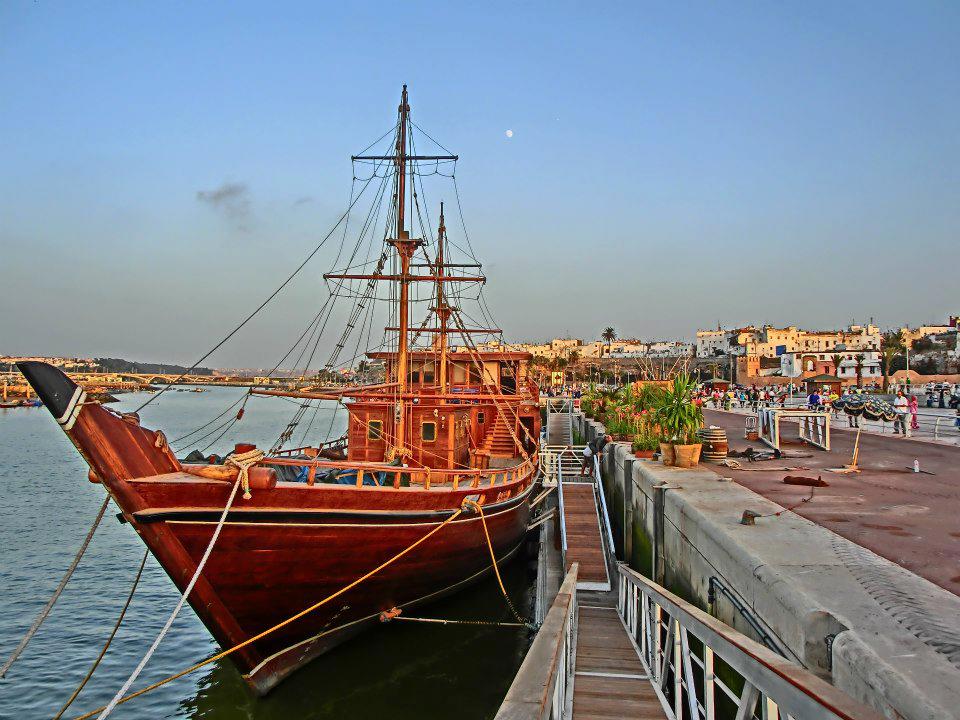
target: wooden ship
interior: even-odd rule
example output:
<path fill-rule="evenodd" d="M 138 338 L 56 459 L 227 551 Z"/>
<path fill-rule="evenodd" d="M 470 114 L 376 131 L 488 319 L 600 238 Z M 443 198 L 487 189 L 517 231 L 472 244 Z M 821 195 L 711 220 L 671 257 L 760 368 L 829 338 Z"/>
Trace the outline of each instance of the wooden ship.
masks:
<path fill-rule="evenodd" d="M 413 237 L 406 218 L 412 165 L 446 156 L 419 156 L 409 150 L 410 127 L 407 91 L 404 87 L 390 154 L 372 157 L 392 173 L 391 218 L 383 235 L 383 260 L 370 271 L 327 273 L 328 283 L 358 281 L 369 287 L 390 287 L 395 324 L 386 328 L 392 346 L 367 353 L 369 362 L 383 362 L 382 382 L 336 387 L 250 390 L 253 394 L 289 396 L 306 403 L 334 400 L 349 411 L 348 433 L 334 447 L 317 444 L 283 450 L 292 433 L 289 425 L 274 448 L 248 470 L 243 496 L 237 492 L 206 564 L 187 600 L 221 647 L 227 649 L 269 632 L 229 656 L 254 691 L 265 694 L 291 672 L 389 614 L 452 593 L 492 571 L 491 548 L 499 563 L 522 547 L 529 522 L 530 501 L 538 480 L 537 441 L 541 430 L 537 387 L 529 375 L 531 355 L 522 352 L 478 350 L 472 336 L 499 332 L 494 328 L 468 327 L 450 289 L 484 281 L 476 265 L 450 263 L 443 213 L 433 241 Z M 161 431 L 143 427 L 136 413 L 120 414 L 86 398 L 85 392 L 58 369 L 40 362 L 24 362 L 18 367 L 89 465 L 89 479 L 103 486 L 181 592 L 195 574 L 242 471 L 228 459 L 214 464 L 180 461 Z M 345 587 L 411 546 L 456 514 L 454 520 L 398 560 L 336 598 L 276 630 L 271 629 Z M 429 288 L 429 310 L 419 326 L 411 323 L 411 288 Z"/>

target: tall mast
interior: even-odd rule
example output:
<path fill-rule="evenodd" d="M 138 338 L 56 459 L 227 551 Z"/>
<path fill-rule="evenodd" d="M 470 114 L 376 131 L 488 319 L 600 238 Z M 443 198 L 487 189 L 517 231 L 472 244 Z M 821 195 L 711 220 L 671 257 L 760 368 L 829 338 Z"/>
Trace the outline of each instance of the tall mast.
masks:
<path fill-rule="evenodd" d="M 396 238 L 405 240 L 405 180 L 407 125 L 409 109 L 407 87 L 404 83 L 403 87 L 401 103 L 399 107 L 400 123 L 396 151 L 396 164 L 398 176 L 397 205 L 397 227 Z"/>
<path fill-rule="evenodd" d="M 480 275 L 444 276 L 442 259 L 438 273 L 414 275 L 410 273 L 412 256 L 425 242 L 421 239 L 411 239 L 405 225 L 406 181 L 406 167 L 408 162 L 425 161 L 457 161 L 457 155 L 409 155 L 407 147 L 409 128 L 409 110 L 407 87 L 404 84 L 399 109 L 399 122 L 397 138 L 393 155 L 352 155 L 353 161 L 391 161 L 397 172 L 396 194 L 394 200 L 396 207 L 396 236 L 386 241 L 395 248 L 400 262 L 400 274 L 339 272 L 323 274 L 325 279 L 338 281 L 351 280 L 364 280 L 400 282 L 398 327 L 386 329 L 398 332 L 398 340 L 395 382 L 398 390 L 395 420 L 394 457 L 410 454 L 406 449 L 406 410 L 404 399 L 409 393 L 409 285 L 414 282 L 433 282 L 441 285 L 445 282 L 484 282 L 485 278 Z M 421 329 L 420 332 L 440 331 L 442 347 L 446 348 L 446 323 L 450 310 L 446 307 L 441 290 L 438 294 L 438 307 L 442 307 L 441 329 L 431 328 Z M 478 329 L 468 329 L 466 333 L 489 331 Z M 442 382 L 446 387 L 446 377 L 444 373 Z"/>
<path fill-rule="evenodd" d="M 405 228 L 405 205 L 406 147 L 409 106 L 408 101 L 407 86 L 404 84 L 399 108 L 400 120 L 396 151 L 397 185 L 397 228 L 396 237 L 391 241 L 397 251 L 400 261 L 400 283 L 397 376 L 399 395 L 396 411 L 396 427 L 394 453 L 401 456 L 405 454 L 406 432 L 406 407 L 402 399 L 407 391 L 408 379 L 408 361 L 409 305 L 410 265 L 413 254 L 422 241 L 411 240 Z"/>

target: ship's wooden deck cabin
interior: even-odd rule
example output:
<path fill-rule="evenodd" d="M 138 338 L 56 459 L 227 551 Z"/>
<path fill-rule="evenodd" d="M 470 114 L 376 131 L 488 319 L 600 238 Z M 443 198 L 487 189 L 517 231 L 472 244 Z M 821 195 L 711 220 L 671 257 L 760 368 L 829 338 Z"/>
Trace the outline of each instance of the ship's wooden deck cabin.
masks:
<path fill-rule="evenodd" d="M 531 354 L 522 352 L 447 352 L 445 388 L 439 376 L 441 363 L 437 353 L 430 350 L 408 352 L 407 388 L 404 397 L 404 437 L 400 444 L 408 450 L 404 461 L 414 467 L 454 470 L 505 466 L 534 453 L 540 427 L 538 391 L 528 376 Z M 400 407 L 396 394 L 388 387 L 356 398 L 346 403 L 350 416 L 348 432 L 348 460 L 352 462 L 383 462 L 391 460 L 390 449 L 396 446 Z M 371 359 L 384 361 L 386 378 L 396 378 L 397 354 L 388 352 L 367 353 Z"/>

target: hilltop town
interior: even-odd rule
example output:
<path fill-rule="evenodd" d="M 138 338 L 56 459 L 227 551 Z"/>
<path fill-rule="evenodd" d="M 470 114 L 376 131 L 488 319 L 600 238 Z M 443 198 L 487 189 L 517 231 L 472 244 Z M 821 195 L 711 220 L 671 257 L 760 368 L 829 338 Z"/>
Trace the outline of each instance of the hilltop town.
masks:
<path fill-rule="evenodd" d="M 604 329 L 599 340 L 559 338 L 540 343 L 486 344 L 477 346 L 482 350 L 512 349 L 530 352 L 541 367 L 556 371 L 583 366 L 621 369 L 639 377 L 655 377 L 660 369 L 682 366 L 701 375 L 719 376 L 740 383 L 761 384 L 822 374 L 834 375 L 849 384 L 861 384 L 881 378 L 885 371 L 893 377 L 898 372 L 912 376 L 954 374 L 960 372 L 960 352 L 957 347 L 959 316 L 951 316 L 945 324 L 906 326 L 885 331 L 875 324 L 852 324 L 841 330 L 806 330 L 796 326 L 776 327 L 769 325 L 698 330 L 692 340 L 644 340 L 620 337 L 614 328 Z"/>

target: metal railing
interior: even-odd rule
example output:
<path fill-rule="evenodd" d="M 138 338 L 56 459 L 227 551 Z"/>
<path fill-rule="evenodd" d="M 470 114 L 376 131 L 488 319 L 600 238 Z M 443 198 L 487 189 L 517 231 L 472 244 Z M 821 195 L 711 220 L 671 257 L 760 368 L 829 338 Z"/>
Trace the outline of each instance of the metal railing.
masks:
<path fill-rule="evenodd" d="M 556 466 L 556 483 L 558 494 L 558 506 L 560 518 L 561 550 L 561 567 L 566 568 L 566 558 L 568 547 L 567 543 L 566 522 L 565 510 L 563 492 L 563 471 L 562 464 L 558 462 Z"/>
<path fill-rule="evenodd" d="M 603 526 L 600 531 L 604 534 L 606 549 L 605 555 L 608 563 L 608 571 L 612 572 L 613 569 L 616 565 L 616 552 L 608 510 L 608 506 L 605 497 L 602 476 L 599 463 L 599 457 L 593 456 L 593 471 L 595 487 L 597 489 L 601 523 Z M 612 453 L 613 448 L 609 449 Z"/>
<path fill-rule="evenodd" d="M 572 701 L 574 657 L 578 620 L 577 588 L 578 564 L 574 563 L 566 575 L 557 595 L 519 669 L 494 720 L 545 720 L 566 718 Z"/>
<path fill-rule="evenodd" d="M 956 425 L 957 419 L 952 410 L 946 409 L 940 413 L 932 412 L 921 403 L 917 418 L 919 427 L 910 431 L 913 437 L 940 440 L 960 441 L 960 429 Z M 867 420 L 861 416 L 856 421 L 863 430 L 883 434 L 892 433 L 894 423 L 880 420 Z M 841 412 L 830 414 L 834 423 L 833 429 L 858 426 L 850 426 L 845 413 Z M 788 408 L 808 407 L 805 398 L 795 397 L 787 400 L 783 407 Z M 748 401 L 742 408 L 737 401 L 729 410 L 741 414 L 748 414 L 756 412 Z M 768 408 L 781 408 L 780 402 L 759 404 Z M 723 404 L 716 408 L 711 401 L 704 404 L 705 409 L 723 409 Z M 906 419 L 907 426 L 912 422 L 909 414 Z"/>
<path fill-rule="evenodd" d="M 790 718 L 797 720 L 881 720 L 881 716 L 803 668 L 792 663 L 621 564 L 619 565 L 618 610 L 669 720 L 714 720 L 718 717 L 734 717 L 738 720 L 753 719 L 758 709 L 763 720 Z M 743 685 L 739 693 L 730 686 Z"/>

